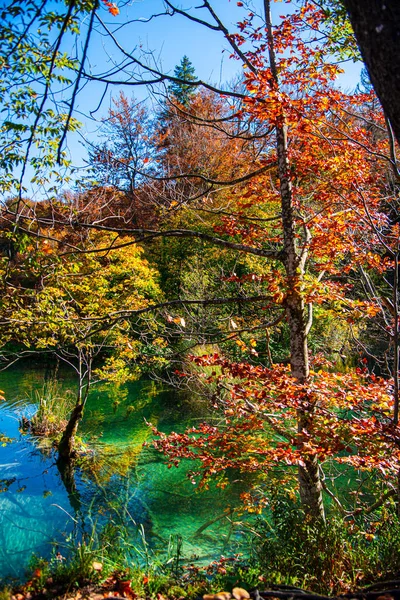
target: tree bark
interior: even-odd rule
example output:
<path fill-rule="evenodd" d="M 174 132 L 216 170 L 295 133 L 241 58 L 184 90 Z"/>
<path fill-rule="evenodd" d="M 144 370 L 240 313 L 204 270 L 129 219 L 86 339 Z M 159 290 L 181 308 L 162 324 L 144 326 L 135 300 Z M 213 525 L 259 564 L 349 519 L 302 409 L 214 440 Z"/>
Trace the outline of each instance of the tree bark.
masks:
<path fill-rule="evenodd" d="M 312 516 L 317 518 L 322 521 L 325 521 L 325 515 L 322 492 L 323 488 L 320 475 L 319 463 L 317 457 L 304 455 L 303 458 L 303 464 L 298 465 L 298 477 L 300 493 L 300 497 L 302 505 L 307 508 L 307 512 Z M 304 410 L 298 410 L 298 448 L 301 450 L 306 438 L 304 433 L 308 432 L 312 419 L 312 413 Z"/>
<path fill-rule="evenodd" d="M 89 393 L 91 382 L 93 357 L 90 351 L 84 351 L 79 348 L 78 355 L 78 365 L 76 369 L 79 376 L 78 392 L 75 406 L 71 414 L 58 446 L 58 461 L 62 462 L 71 461 L 75 455 L 75 436 L 81 419 L 82 419 L 85 406 Z"/>
<path fill-rule="evenodd" d="M 79 423 L 83 415 L 84 403 L 78 403 L 74 408 L 71 414 L 67 425 L 64 431 L 58 446 L 58 461 L 69 461 L 75 456 L 74 447 L 75 437 Z"/>
<path fill-rule="evenodd" d="M 287 280 L 286 311 L 290 334 L 290 362 L 292 375 L 301 383 L 305 383 L 309 375 L 307 336 L 307 327 L 308 317 L 306 313 L 302 290 L 302 285 L 304 274 L 304 266 L 307 250 L 298 250 L 296 239 L 296 222 L 294 212 L 293 196 L 288 148 L 287 131 L 284 115 L 278 117 L 276 127 L 276 140 L 278 171 L 280 190 L 283 234 L 284 242 L 284 264 Z M 316 457 L 310 457 L 305 453 L 302 462 L 298 468 L 298 477 L 301 502 L 306 512 L 313 517 L 323 521 L 325 518 L 320 477 L 318 463 Z M 268 34 L 269 57 L 274 86 L 279 90 L 279 79 L 276 63 L 270 5 L 270 0 L 264 0 L 265 17 Z M 305 408 L 298 411 L 298 437 L 297 448 L 302 453 L 306 435 L 312 419 L 312 408 Z"/>
<path fill-rule="evenodd" d="M 395 136 L 400 144 L 400 14 L 400 0 L 342 0 L 350 19 L 361 54 L 367 68 L 371 81 L 385 113 L 390 122 Z"/>

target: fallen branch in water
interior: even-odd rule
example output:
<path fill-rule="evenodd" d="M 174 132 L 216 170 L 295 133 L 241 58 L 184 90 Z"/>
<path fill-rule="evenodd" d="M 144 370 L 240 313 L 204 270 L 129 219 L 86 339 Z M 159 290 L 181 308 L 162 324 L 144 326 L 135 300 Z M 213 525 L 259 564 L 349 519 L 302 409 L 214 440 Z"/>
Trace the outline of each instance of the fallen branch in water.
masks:
<path fill-rule="evenodd" d="M 204 524 L 198 529 L 196 531 L 192 537 L 196 537 L 200 535 L 203 531 L 216 522 L 224 518 L 232 515 L 234 511 L 235 510 L 231 508 L 224 510 L 224 513 L 208 521 Z"/>

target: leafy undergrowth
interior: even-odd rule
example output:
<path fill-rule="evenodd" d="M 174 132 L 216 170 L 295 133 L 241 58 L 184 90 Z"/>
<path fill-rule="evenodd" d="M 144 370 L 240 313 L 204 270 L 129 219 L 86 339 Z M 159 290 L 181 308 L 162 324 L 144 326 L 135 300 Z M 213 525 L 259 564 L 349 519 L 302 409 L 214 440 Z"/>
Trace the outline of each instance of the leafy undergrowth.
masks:
<path fill-rule="evenodd" d="M 255 586 L 257 582 L 257 571 L 246 566 L 240 554 L 233 557 L 222 557 L 206 566 L 187 565 L 182 555 L 182 537 L 172 535 L 162 552 L 152 549 L 146 540 L 143 527 L 138 525 L 138 540 L 133 543 L 125 526 L 111 522 L 102 527 L 94 523 L 90 532 L 72 534 L 66 540 L 62 547 L 55 548 L 50 559 L 33 556 L 28 569 L 27 580 L 22 584 L 12 584 L 0 592 L 0 600 L 22 600 L 60 598 L 86 598 L 97 599 L 107 597 L 115 597 L 152 600 L 189 600 L 224 589 L 233 589 L 235 586 L 248 589 Z"/>
<path fill-rule="evenodd" d="M 219 600 L 228 600 L 231 596 L 230 592 L 221 592 L 221 589 L 231 589 L 236 588 L 244 593 L 239 596 L 239 600 L 250 597 L 239 584 L 248 588 L 253 587 L 257 579 L 256 572 L 242 565 L 239 557 L 226 558 L 222 557 L 206 567 L 199 567 L 192 565 L 179 567 L 179 573 L 174 572 L 175 565 L 167 565 L 166 573 L 145 571 L 139 568 L 133 568 L 125 570 L 117 570 L 107 575 L 107 566 L 96 561 L 79 566 L 80 572 L 75 571 L 78 565 L 71 562 L 62 564 L 59 553 L 55 559 L 60 561 L 60 566 L 52 571 L 52 561 L 35 560 L 36 567 L 28 581 L 14 588 L 4 588 L 0 593 L 0 600 L 43 600 L 60 598 L 74 600 L 86 598 L 93 600 L 105 598 L 128 598 L 136 600 L 188 600 L 204 597 L 209 600 Z"/>
<path fill-rule="evenodd" d="M 326 523 L 315 522 L 302 511 L 299 504 L 281 496 L 271 502 L 269 519 L 261 519 L 256 526 L 257 536 L 254 543 L 255 547 L 256 563 L 265 583 L 269 585 L 287 585 L 309 590 L 314 593 L 328 595 L 336 595 L 353 592 L 377 583 L 400 578 L 400 522 L 394 502 L 389 502 L 372 513 L 342 516 L 334 513 L 328 515 Z"/>
<path fill-rule="evenodd" d="M 276 576 L 270 580 L 265 575 L 261 575 L 259 569 L 242 564 L 239 557 L 228 558 L 222 557 L 205 568 L 192 565 L 180 567 L 180 573 L 147 573 L 141 569 L 117 570 L 105 577 L 104 564 L 94 561 L 86 566 L 86 575 L 74 572 L 74 567 L 68 563 L 49 576 L 49 563 L 41 561 L 42 568 L 36 567 L 27 582 L 14 588 L 5 588 L 0 591 L 0 600 L 101 600 L 105 598 L 140 600 L 246 600 L 252 598 L 260 600 L 277 600 L 273 593 L 283 600 L 301 600 L 306 593 L 310 599 L 314 595 L 317 600 L 328 600 L 339 597 L 341 592 L 332 590 L 325 596 L 296 586 L 284 584 L 283 581 L 294 580 L 289 574 L 279 573 L 280 584 L 276 583 Z M 370 592 L 368 587 L 341 596 L 356 600 L 394 600 L 400 596 L 400 581 L 388 581 L 389 586 L 384 582 L 373 585 Z"/>

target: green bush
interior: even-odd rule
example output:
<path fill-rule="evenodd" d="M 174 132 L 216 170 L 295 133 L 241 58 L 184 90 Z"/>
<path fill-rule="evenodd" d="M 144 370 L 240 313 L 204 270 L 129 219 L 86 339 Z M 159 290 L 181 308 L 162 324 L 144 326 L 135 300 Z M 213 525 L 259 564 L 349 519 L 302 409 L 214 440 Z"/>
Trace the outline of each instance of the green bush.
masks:
<path fill-rule="evenodd" d="M 400 570 L 400 523 L 393 507 L 381 509 L 379 513 L 375 513 L 373 519 L 367 519 L 361 515 L 356 517 L 328 514 L 326 523 L 318 522 L 305 515 L 298 503 L 292 501 L 285 497 L 278 497 L 271 503 L 269 515 L 265 518 L 260 518 L 255 528 L 257 533 L 254 539 L 254 562 L 259 565 L 265 587 L 272 584 L 283 585 L 291 585 L 321 593 L 337 593 L 363 586 L 384 579 L 389 579 L 397 576 Z"/>

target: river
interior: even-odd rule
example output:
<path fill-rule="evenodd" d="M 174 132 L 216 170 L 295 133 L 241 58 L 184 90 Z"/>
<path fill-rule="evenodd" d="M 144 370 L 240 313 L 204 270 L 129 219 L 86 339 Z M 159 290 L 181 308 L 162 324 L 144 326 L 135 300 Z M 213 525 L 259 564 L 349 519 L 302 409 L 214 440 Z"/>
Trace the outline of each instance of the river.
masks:
<path fill-rule="evenodd" d="M 106 390 L 96 386 L 90 394 L 80 434 L 88 446 L 83 466 L 75 470 L 73 478 L 66 481 L 60 476 L 52 449 L 43 449 L 29 433 L 20 430 L 21 417 L 29 418 L 35 413 L 37 396 L 50 373 L 36 366 L 18 365 L 0 373 L 0 387 L 6 399 L 0 403 L 0 432 L 3 436 L 0 453 L 0 577 L 23 577 L 33 553 L 46 558 L 56 551 L 67 553 L 70 540 L 94 528 L 101 529 L 107 522 L 123 528 L 139 551 L 139 555 L 131 560 L 138 560 L 144 541 L 154 555 L 164 552 L 168 544 L 182 538 L 182 555 L 188 561 L 209 562 L 221 554 L 227 555 L 243 551 L 246 545 L 245 524 L 237 513 L 229 513 L 239 502 L 239 495 L 245 484 L 239 481 L 223 490 L 212 485 L 209 490 L 199 492 L 186 475 L 193 464 L 184 464 L 177 468 L 168 468 L 164 457 L 152 448 L 150 422 L 164 432 L 179 431 L 198 422 L 204 415 L 204 409 L 173 391 L 151 381 L 139 381 L 128 384 L 122 388 Z M 62 370 L 57 372 L 57 380 L 64 389 L 74 388 L 72 373 Z M 223 514 L 227 515 L 204 528 L 210 522 Z"/>

